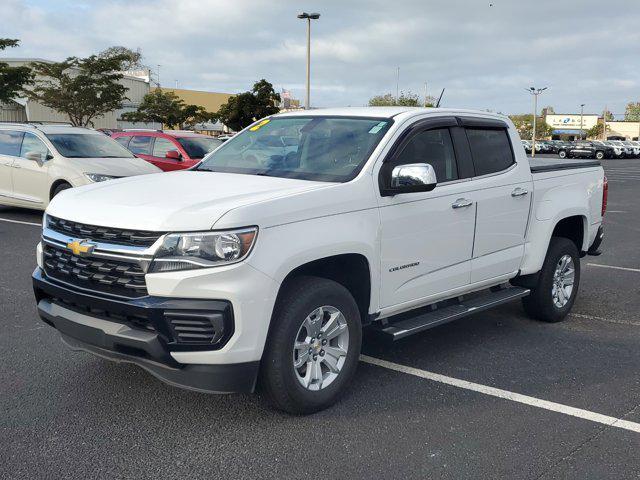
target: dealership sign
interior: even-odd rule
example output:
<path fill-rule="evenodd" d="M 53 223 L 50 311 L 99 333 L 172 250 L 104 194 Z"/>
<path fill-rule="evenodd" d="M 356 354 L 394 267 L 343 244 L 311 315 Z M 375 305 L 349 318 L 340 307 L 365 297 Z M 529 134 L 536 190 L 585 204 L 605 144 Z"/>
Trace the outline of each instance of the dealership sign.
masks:
<path fill-rule="evenodd" d="M 581 117 L 579 114 L 575 115 L 558 115 L 554 114 L 552 115 L 547 115 L 545 119 L 546 123 L 553 128 L 558 129 L 575 129 L 577 130 L 581 129 L 588 130 L 597 124 L 598 119 L 598 115 L 586 115 L 582 116 L 582 126 L 581 123 Z"/>

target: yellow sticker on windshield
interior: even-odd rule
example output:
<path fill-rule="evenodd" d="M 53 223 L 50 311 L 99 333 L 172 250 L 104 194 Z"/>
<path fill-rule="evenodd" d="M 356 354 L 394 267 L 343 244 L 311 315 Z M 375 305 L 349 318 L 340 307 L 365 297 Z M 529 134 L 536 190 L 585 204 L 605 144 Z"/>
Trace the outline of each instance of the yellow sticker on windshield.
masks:
<path fill-rule="evenodd" d="M 249 129 L 251 131 L 256 131 L 260 129 L 263 126 L 270 122 L 270 119 L 266 119 L 261 121 L 260 122 Z"/>

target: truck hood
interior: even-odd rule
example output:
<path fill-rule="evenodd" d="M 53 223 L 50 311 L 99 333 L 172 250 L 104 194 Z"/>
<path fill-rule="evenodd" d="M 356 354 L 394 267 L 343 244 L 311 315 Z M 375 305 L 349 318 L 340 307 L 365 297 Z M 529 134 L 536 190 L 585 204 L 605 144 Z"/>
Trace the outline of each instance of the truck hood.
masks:
<path fill-rule="evenodd" d="M 175 231 L 208 230 L 221 217 L 232 209 L 285 196 L 328 187 L 331 183 L 272 177 L 212 172 L 180 171 L 158 174 L 129 177 L 90 185 L 63 191 L 52 200 L 47 209 L 47 214 L 64 219 L 87 224 L 127 229 L 158 231 Z"/>
<path fill-rule="evenodd" d="M 140 158 L 124 158 L 68 158 L 75 169 L 84 173 L 95 173 L 119 177 L 127 177 L 129 176 L 162 172 L 159 168 L 148 162 Z"/>

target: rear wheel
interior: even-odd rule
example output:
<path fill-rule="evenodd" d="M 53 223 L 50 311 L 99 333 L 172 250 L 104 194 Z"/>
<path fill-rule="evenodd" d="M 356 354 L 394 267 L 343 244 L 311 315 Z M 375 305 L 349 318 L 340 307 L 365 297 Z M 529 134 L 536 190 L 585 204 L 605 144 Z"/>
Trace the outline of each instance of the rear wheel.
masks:
<path fill-rule="evenodd" d="M 533 318 L 547 322 L 558 322 L 563 320 L 571 310 L 577 294 L 580 280 L 580 261 L 577 247 L 571 240 L 560 237 L 552 237 L 544 263 L 539 275 L 537 285 L 531 289 L 531 294 L 522 300 L 526 313 Z"/>
<path fill-rule="evenodd" d="M 263 390 L 276 408 L 295 414 L 309 414 L 326 408 L 335 402 L 343 392 L 355 373 L 360 353 L 362 330 L 359 311 L 355 301 L 349 291 L 341 285 L 328 279 L 313 277 L 299 277 L 292 280 L 279 297 L 272 320 L 272 327 L 262 360 L 260 383 Z"/>
<path fill-rule="evenodd" d="M 599 160 L 602 160 L 604 157 L 604 152 L 600 151 L 597 151 L 595 155 L 595 158 Z"/>

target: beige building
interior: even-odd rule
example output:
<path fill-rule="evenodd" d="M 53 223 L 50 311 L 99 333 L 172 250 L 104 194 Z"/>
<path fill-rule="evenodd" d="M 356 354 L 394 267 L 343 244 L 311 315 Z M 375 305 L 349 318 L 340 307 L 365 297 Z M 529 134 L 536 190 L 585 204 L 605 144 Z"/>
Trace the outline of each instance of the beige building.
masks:
<path fill-rule="evenodd" d="M 225 105 L 234 94 L 226 93 L 192 90 L 160 87 L 161 90 L 165 92 L 172 92 L 180 98 L 187 104 L 201 106 L 209 112 L 216 113 L 224 103 Z"/>
<path fill-rule="evenodd" d="M 55 122 L 66 123 L 70 121 L 67 115 L 51 109 L 37 102 L 23 98 L 17 98 L 8 105 L 0 104 L 0 121 L 19 122 L 29 121 L 34 122 Z M 127 99 L 121 109 L 115 110 L 103 116 L 93 119 L 93 128 L 122 128 L 129 125 L 119 120 L 122 113 L 136 110 L 143 98 L 149 91 L 149 83 L 140 78 L 126 76 L 120 81 L 127 89 Z M 12 66 L 24 66 L 36 61 L 48 61 L 42 59 L 34 58 L 25 58 L 21 59 L 0 59 Z"/>
<path fill-rule="evenodd" d="M 612 139 L 639 140 L 640 134 L 640 122 L 612 121 L 607 121 L 607 138 Z"/>

